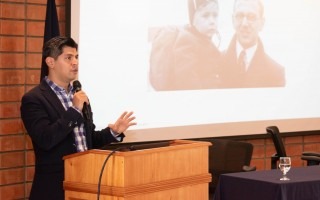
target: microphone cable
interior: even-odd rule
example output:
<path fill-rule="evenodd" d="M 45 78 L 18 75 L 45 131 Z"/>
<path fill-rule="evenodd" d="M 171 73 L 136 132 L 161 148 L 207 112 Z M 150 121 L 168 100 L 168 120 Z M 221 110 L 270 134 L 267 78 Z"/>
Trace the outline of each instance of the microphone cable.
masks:
<path fill-rule="evenodd" d="M 100 173 L 98 184 L 97 199 L 98 200 L 100 199 L 101 183 L 103 172 L 107 162 L 112 155 L 118 151 L 125 149 L 129 149 L 126 147 L 119 147 L 115 149 L 111 151 L 111 152 L 106 158 L 102 166 Z"/>

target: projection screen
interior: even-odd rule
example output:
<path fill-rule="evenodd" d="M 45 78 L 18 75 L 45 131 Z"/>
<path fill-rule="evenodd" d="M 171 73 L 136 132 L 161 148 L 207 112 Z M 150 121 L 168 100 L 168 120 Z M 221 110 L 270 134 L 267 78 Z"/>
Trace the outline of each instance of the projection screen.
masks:
<path fill-rule="evenodd" d="M 154 31 L 166 26 L 181 27 L 189 23 L 188 8 L 188 0 L 92 0 L 88 1 L 71 1 L 71 34 L 74 39 L 79 42 L 79 79 L 82 84 L 83 89 L 89 97 L 93 112 L 95 125 L 100 129 L 115 121 L 123 111 L 134 111 L 138 125 L 130 128 L 126 133 L 125 142 L 229 136 L 260 134 L 264 134 L 266 126 L 277 125 L 282 132 L 294 132 L 320 129 L 320 28 L 319 24 L 320 14 L 320 2 L 316 0 L 270 0 L 264 1 L 264 24 L 259 34 L 264 47 L 264 51 L 285 70 L 285 85 L 278 87 L 269 86 L 245 87 L 218 87 L 199 89 L 156 90 L 150 83 L 150 57 Z M 219 51 L 223 52 L 227 50 L 235 32 L 232 20 L 234 4 L 231 0 L 219 0 L 218 29 L 220 37 L 213 37 L 212 42 L 217 46 Z M 266 75 L 263 79 L 271 82 L 273 78 Z"/>

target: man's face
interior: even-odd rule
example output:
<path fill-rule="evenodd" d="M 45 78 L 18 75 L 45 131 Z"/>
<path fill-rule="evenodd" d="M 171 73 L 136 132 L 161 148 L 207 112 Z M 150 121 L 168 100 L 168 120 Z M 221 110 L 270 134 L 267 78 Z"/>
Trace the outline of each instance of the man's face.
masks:
<path fill-rule="evenodd" d="M 257 43 L 259 33 L 262 29 L 264 24 L 264 20 L 260 13 L 261 11 L 259 6 L 259 2 L 255 0 L 238 0 L 234 8 L 233 19 L 233 25 L 236 32 L 236 36 L 239 42 L 244 48 L 248 48 L 251 47 Z"/>
<path fill-rule="evenodd" d="M 210 2 L 210 3 L 203 7 L 200 7 L 195 13 L 193 20 L 193 26 L 201 33 L 211 38 L 213 35 L 213 34 L 217 32 L 217 28 L 218 10 L 218 6 L 216 3 L 212 2 Z"/>
<path fill-rule="evenodd" d="M 78 53 L 76 49 L 76 48 L 69 47 L 65 47 L 63 48 L 63 52 L 55 61 L 52 57 L 51 63 L 49 63 L 51 69 L 50 74 L 54 75 L 54 79 L 58 80 L 59 82 L 68 83 L 71 81 L 76 79 L 78 74 Z"/>

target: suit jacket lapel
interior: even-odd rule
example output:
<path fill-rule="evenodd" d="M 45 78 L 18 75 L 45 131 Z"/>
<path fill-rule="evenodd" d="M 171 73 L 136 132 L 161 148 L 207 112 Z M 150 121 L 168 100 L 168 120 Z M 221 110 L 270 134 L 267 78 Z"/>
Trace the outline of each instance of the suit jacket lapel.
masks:
<path fill-rule="evenodd" d="M 65 111 L 65 109 L 61 103 L 61 102 L 57 96 L 44 79 L 43 79 L 41 83 L 40 84 L 40 88 L 42 92 L 42 94 L 47 101 L 52 105 L 52 108 L 56 110 L 59 114 Z"/>

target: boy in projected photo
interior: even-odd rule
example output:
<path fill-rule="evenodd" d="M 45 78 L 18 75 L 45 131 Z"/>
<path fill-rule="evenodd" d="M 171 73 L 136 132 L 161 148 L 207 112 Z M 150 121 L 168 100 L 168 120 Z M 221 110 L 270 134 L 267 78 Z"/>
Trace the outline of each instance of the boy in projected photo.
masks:
<path fill-rule="evenodd" d="M 224 81 L 224 87 L 248 87 L 246 88 L 255 87 L 281 87 L 285 86 L 285 69 L 266 54 L 261 40 L 259 37 L 259 33 L 263 28 L 265 20 L 264 17 L 264 7 L 261 0 L 235 0 L 232 19 L 234 30 L 235 28 L 235 34 L 228 48 L 224 54 L 223 64 L 224 68 L 223 69 L 224 73 L 223 77 Z"/>
<path fill-rule="evenodd" d="M 219 87 L 220 83 L 220 62 L 221 54 L 212 41 L 212 38 L 215 34 L 218 35 L 217 25 L 217 21 L 219 9 L 217 0 L 188 0 L 190 24 L 182 27 L 167 27 L 163 28 L 157 33 L 153 39 L 152 48 L 150 58 L 150 72 L 149 76 L 150 82 L 153 88 L 158 91 L 165 90 L 189 90 L 215 88 Z"/>

